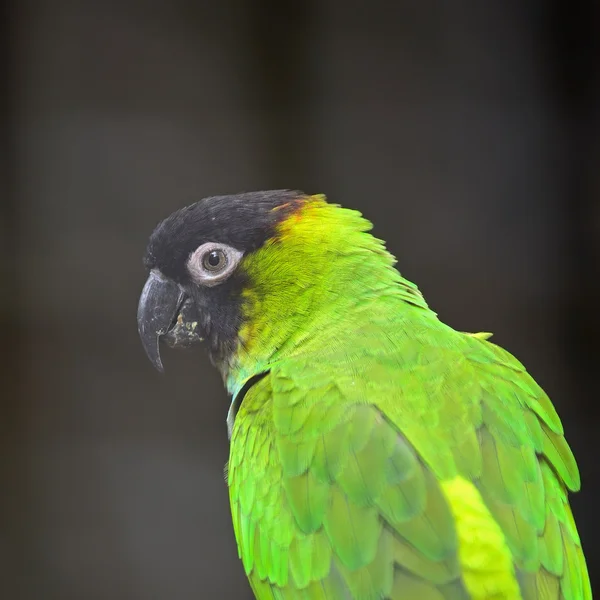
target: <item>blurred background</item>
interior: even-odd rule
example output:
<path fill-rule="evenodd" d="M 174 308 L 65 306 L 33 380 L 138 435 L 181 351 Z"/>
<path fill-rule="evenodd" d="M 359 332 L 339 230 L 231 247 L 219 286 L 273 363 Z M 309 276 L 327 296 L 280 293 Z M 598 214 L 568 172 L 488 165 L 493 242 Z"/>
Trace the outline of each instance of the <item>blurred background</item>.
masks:
<path fill-rule="evenodd" d="M 327 193 L 332 200 L 363 210 L 398 257 L 402 274 L 417 282 L 440 317 L 461 331 L 495 331 L 495 340 L 517 355 L 554 400 L 582 470 L 584 491 L 572 500 L 595 586 L 600 568 L 598 372 L 600 368 L 600 94 L 598 1 L 464 0 L 452 2 L 371 0 L 368 5 L 334 0 L 316 2 L 160 0 L 24 0 L 3 2 L 0 38 L 3 75 L 1 156 L 0 415 L 0 597 L 15 600 L 190 600 L 200 598 L 251 598 L 235 549 L 223 473 L 228 451 L 225 423 L 227 397 L 202 352 L 165 352 L 166 375 L 154 372 L 138 341 L 135 315 L 138 296 L 146 276 L 140 259 L 153 226 L 173 210 L 206 195 L 282 187 Z"/>

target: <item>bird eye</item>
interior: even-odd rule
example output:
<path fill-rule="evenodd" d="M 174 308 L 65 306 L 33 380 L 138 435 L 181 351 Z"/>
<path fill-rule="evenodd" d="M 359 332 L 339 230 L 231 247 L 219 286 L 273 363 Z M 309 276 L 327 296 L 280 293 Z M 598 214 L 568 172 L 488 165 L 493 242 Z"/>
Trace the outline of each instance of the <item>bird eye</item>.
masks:
<path fill-rule="evenodd" d="M 217 285 L 227 279 L 234 271 L 242 256 L 242 252 L 227 245 L 211 242 L 203 244 L 192 253 L 188 259 L 187 265 L 187 269 L 193 281 L 197 284 L 210 287 Z"/>
<path fill-rule="evenodd" d="M 208 271 L 215 272 L 219 271 L 224 268 L 227 264 L 227 258 L 223 250 L 219 249 L 215 249 L 209 251 L 205 253 L 202 261 L 204 268 Z"/>

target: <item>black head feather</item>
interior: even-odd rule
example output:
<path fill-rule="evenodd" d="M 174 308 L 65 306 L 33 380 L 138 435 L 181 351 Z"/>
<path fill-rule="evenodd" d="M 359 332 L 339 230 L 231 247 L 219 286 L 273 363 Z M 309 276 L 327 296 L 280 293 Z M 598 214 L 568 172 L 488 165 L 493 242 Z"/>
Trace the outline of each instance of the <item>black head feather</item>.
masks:
<path fill-rule="evenodd" d="M 160 223 L 151 235 L 147 248 L 144 263 L 148 269 L 157 268 L 166 276 L 180 283 L 187 278 L 185 263 L 190 254 L 203 243 L 210 242 L 224 243 L 246 253 L 257 249 L 273 235 L 275 225 L 289 213 L 286 206 L 291 203 L 306 196 L 303 192 L 288 190 L 273 190 L 232 195 L 208 197 L 175 212 Z M 272 211 L 281 206 L 282 210 Z"/>

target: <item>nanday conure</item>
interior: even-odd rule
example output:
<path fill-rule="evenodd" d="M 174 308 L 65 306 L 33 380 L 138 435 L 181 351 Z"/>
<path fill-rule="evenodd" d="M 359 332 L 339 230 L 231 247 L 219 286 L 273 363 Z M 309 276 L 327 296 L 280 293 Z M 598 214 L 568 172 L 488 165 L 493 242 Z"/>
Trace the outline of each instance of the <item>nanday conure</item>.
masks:
<path fill-rule="evenodd" d="M 232 399 L 228 420 L 231 438 L 227 480 L 238 553 L 257 599 L 450 600 L 589 600 L 591 592 L 582 549 L 566 493 L 580 489 L 579 473 L 559 419 L 547 395 L 512 355 L 487 340 L 488 334 L 463 334 L 444 324 L 428 306 L 417 287 L 400 275 L 382 242 L 368 233 L 372 225 L 357 212 L 327 203 L 324 197 L 282 190 L 207 198 L 174 213 L 157 226 L 149 241 L 144 264 L 151 271 L 139 302 L 138 326 L 147 355 L 160 370 L 159 339 L 173 346 L 190 345 L 203 339 Z"/>

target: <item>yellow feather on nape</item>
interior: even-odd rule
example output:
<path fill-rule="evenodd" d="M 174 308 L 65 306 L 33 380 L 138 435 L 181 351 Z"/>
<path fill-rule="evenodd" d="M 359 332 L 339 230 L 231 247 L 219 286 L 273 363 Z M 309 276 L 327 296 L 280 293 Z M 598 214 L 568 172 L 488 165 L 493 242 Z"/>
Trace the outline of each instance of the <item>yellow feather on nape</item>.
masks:
<path fill-rule="evenodd" d="M 490 332 L 484 332 L 470 333 L 466 332 L 466 335 L 468 335 L 477 339 L 483 340 L 487 340 L 491 338 L 494 334 Z"/>
<path fill-rule="evenodd" d="M 522 598 L 515 574 L 511 553 L 508 547 L 502 530 L 489 511 L 476 487 L 470 482 L 460 476 L 442 483 L 442 488 L 455 518 L 459 547 L 459 558 L 464 583 L 473 600 L 486 600 L 492 597 L 496 600 L 521 600 Z"/>

